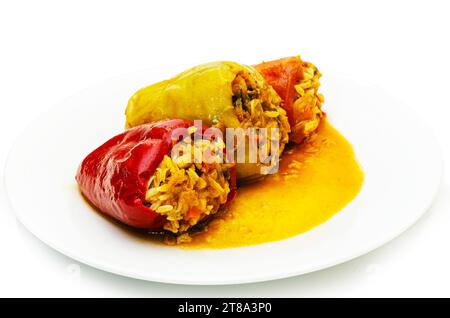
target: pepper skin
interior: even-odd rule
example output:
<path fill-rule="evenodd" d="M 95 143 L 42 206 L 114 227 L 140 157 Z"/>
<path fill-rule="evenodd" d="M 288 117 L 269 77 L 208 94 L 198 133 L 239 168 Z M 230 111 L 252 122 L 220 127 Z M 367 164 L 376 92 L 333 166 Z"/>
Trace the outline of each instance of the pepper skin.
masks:
<path fill-rule="evenodd" d="M 264 62 L 254 67 L 261 73 L 268 83 L 272 86 L 282 99 L 283 103 L 283 108 L 286 110 L 291 128 L 294 124 L 293 113 L 293 105 L 296 94 L 295 87 L 303 78 L 303 73 L 302 62 L 299 57 L 288 57 L 272 61 Z"/>
<path fill-rule="evenodd" d="M 126 116 L 126 129 L 142 124 L 169 118 L 178 118 L 192 120 L 202 120 L 205 125 L 211 126 L 220 121 L 224 121 L 225 126 L 233 128 L 239 127 L 239 120 L 233 111 L 232 98 L 232 83 L 238 72 L 245 72 L 251 75 L 257 82 L 264 83 L 263 77 L 252 67 L 232 62 L 214 62 L 196 66 L 170 79 L 159 82 L 141 89 L 130 98 L 125 112 Z M 274 98 L 279 98 L 273 90 Z"/>
<path fill-rule="evenodd" d="M 145 206 L 145 198 L 148 182 L 165 155 L 169 154 L 173 146 L 172 133 L 176 128 L 187 128 L 193 125 L 192 121 L 175 119 L 139 126 L 126 131 L 112 138 L 88 155 L 82 162 L 77 172 L 76 179 L 83 194 L 91 203 L 104 213 L 132 227 L 150 230 L 161 230 L 166 218 Z M 228 197 L 228 202 L 235 197 L 235 171 L 231 169 L 231 178 L 230 185 L 232 189 Z"/>

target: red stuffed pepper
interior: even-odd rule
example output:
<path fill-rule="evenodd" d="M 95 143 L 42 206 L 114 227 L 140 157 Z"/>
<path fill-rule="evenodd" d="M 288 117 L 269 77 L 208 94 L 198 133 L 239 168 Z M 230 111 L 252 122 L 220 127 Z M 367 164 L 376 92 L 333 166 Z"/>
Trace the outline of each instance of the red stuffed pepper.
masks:
<path fill-rule="evenodd" d="M 172 159 L 171 150 L 175 145 L 180 146 L 179 140 L 173 138 L 174 130 L 181 128 L 188 132 L 189 140 L 196 133 L 191 121 L 183 120 L 167 120 L 133 128 L 114 137 L 89 154 L 82 162 L 76 176 L 81 192 L 90 202 L 106 214 L 132 227 L 155 231 L 163 230 L 181 235 L 186 233 L 193 227 L 210 219 L 213 215 L 222 210 L 235 197 L 235 165 L 202 160 L 187 160 L 192 153 L 187 150 L 194 150 L 194 143 L 186 143 L 177 148 L 181 155 Z M 223 140 L 221 148 L 213 148 L 224 152 Z M 201 144 L 209 144 L 204 139 Z"/>
<path fill-rule="evenodd" d="M 289 57 L 262 63 L 254 67 L 263 75 L 267 83 L 272 86 L 282 99 L 282 106 L 286 111 L 291 128 L 290 141 L 300 143 L 306 138 L 316 131 L 324 114 L 321 109 L 323 101 L 323 95 L 318 93 L 320 84 L 319 79 L 321 75 L 317 68 L 312 63 L 304 62 L 298 57 Z"/>

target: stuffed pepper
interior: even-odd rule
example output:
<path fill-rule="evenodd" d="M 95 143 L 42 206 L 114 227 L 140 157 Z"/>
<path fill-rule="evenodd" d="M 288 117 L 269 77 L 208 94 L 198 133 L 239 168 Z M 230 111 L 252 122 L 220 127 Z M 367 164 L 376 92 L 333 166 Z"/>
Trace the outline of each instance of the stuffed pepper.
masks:
<path fill-rule="evenodd" d="M 203 224 L 225 208 L 235 195 L 235 165 L 225 164 L 210 159 L 191 160 L 192 148 L 196 146 L 191 140 L 194 134 L 202 133 L 189 121 L 177 119 L 153 123 L 130 129 L 112 138 L 88 155 L 82 162 L 77 172 L 76 179 L 84 196 L 102 212 L 132 227 L 153 231 L 159 231 L 176 234 L 180 241 L 189 237 L 188 232 L 199 224 Z M 206 146 L 214 146 L 210 153 L 214 155 L 224 151 L 224 142 L 219 140 L 201 140 L 202 150 Z M 178 156 L 172 155 L 176 146 Z M 175 133 L 185 131 L 185 135 Z"/>
<path fill-rule="evenodd" d="M 324 100 L 323 95 L 318 93 L 321 74 L 315 66 L 311 63 L 303 61 L 298 57 L 290 57 L 268 62 L 261 63 L 255 67 L 263 76 L 267 82 L 272 86 L 282 99 L 282 106 L 286 110 L 291 129 L 290 141 L 300 143 L 306 138 L 316 131 L 324 114 L 321 109 L 322 104 Z"/>
<path fill-rule="evenodd" d="M 146 87 L 136 92 L 129 101 L 126 110 L 126 128 L 137 126 L 141 124 L 168 118 L 179 118 L 193 120 L 202 120 L 203 124 L 218 128 L 225 132 L 226 128 L 268 128 L 267 140 L 277 139 L 277 151 L 280 156 L 289 138 L 290 126 L 285 112 L 281 105 L 281 99 L 275 91 L 253 67 L 247 66 L 232 62 L 215 62 L 194 67 L 170 79 Z M 238 163 L 237 168 L 238 180 L 243 181 L 259 178 L 261 161 L 257 160 L 256 164 L 248 163 Z M 273 127 L 279 129 L 277 134 L 270 135 Z M 269 149 L 272 142 L 267 142 Z"/>

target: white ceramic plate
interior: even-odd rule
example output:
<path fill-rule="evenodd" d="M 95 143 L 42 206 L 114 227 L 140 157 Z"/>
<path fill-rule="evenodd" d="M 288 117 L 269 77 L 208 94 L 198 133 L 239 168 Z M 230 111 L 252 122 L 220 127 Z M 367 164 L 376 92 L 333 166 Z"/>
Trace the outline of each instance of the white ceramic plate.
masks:
<path fill-rule="evenodd" d="M 124 124 L 124 109 L 128 99 L 138 88 L 170 76 L 183 69 L 179 67 L 174 69 L 153 70 L 116 78 L 85 90 L 63 101 L 32 124 L 19 139 L 12 150 L 6 167 L 5 176 L 8 195 L 19 220 L 37 237 L 58 251 L 88 265 L 117 274 L 152 281 L 189 284 L 230 284 L 263 281 L 297 275 L 325 268 L 354 258 L 370 251 L 394 238 L 414 223 L 429 207 L 439 186 L 442 165 L 435 139 L 410 110 L 375 87 L 350 80 L 342 76 L 323 78 L 323 91 L 326 97 L 325 109 L 331 122 L 352 142 L 357 156 L 365 172 L 365 182 L 357 198 L 327 222 L 304 234 L 280 241 L 247 247 L 218 250 L 188 250 L 158 245 L 134 238 L 93 211 L 80 196 L 74 178 L 77 167 L 85 155 L 112 136 L 122 131 Z"/>

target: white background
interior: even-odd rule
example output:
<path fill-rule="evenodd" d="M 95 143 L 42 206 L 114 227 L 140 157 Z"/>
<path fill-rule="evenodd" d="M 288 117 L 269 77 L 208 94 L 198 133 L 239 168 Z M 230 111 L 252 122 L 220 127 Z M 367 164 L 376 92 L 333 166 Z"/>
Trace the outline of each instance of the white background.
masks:
<path fill-rule="evenodd" d="M 441 146 L 445 162 L 450 162 L 449 90 L 450 58 L 450 6 L 444 1 L 270 1 L 162 1 L 154 4 L 149 1 L 0 1 L 0 165 L 3 166 L 8 152 L 15 139 L 31 120 L 64 98 L 90 85 L 109 77 L 173 62 L 194 64 L 224 59 L 250 64 L 285 56 L 298 54 L 316 64 L 324 74 L 323 81 L 331 70 L 351 74 L 354 78 L 372 82 L 401 99 L 417 111 L 434 131 Z M 449 174 L 446 170 L 438 198 L 428 213 L 414 226 L 394 241 L 365 256 L 333 268 L 298 277 L 263 283 L 231 286 L 182 286 L 153 283 L 130 279 L 103 272 L 78 263 L 50 249 L 29 233 L 15 218 L 7 203 L 2 182 L 0 186 L 0 296 L 147 296 L 170 297 L 174 296 L 263 297 L 302 296 L 450 296 L 450 221 Z M 28 191 L 34 191 L 24 186 L 24 200 Z M 334 107 L 330 101 L 324 107 Z"/>

